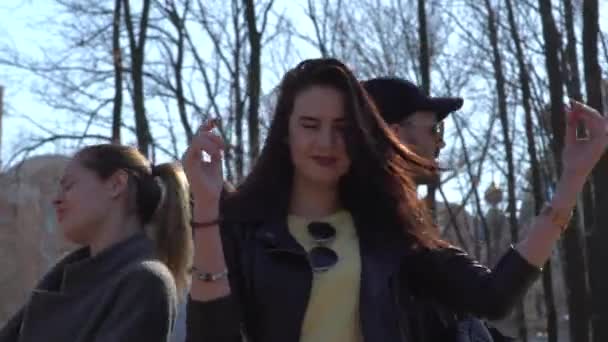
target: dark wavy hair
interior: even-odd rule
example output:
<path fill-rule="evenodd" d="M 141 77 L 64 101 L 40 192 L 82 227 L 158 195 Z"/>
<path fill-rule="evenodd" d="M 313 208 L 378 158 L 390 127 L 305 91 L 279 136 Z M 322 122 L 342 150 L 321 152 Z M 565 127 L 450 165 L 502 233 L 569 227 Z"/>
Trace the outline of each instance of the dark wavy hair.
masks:
<path fill-rule="evenodd" d="M 424 203 L 417 197 L 416 186 L 412 179 L 414 175 L 437 172 L 436 166 L 429 161 L 418 156 L 402 145 L 379 114 L 364 89 L 346 65 L 334 58 L 305 60 L 287 72 L 280 83 L 276 107 L 265 144 L 251 172 L 235 190 L 227 194 L 222 202 L 222 212 L 226 220 L 260 221 L 284 217 L 288 214 L 289 202 L 292 189 L 293 167 L 288 144 L 288 125 L 296 97 L 304 90 L 312 86 L 330 86 L 340 91 L 344 95 L 345 121 L 344 137 L 347 153 L 351 161 L 350 170 L 340 179 L 339 196 L 342 203 L 352 214 L 359 229 L 373 229 L 379 232 L 403 232 L 407 240 L 418 246 L 432 248 L 444 245 Z"/>

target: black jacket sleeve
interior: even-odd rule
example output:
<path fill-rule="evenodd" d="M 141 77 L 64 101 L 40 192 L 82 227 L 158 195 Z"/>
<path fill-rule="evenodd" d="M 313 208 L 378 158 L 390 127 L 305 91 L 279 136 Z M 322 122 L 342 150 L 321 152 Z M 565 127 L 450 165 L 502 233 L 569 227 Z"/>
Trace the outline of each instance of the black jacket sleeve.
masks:
<path fill-rule="evenodd" d="M 242 301 L 243 295 L 242 286 L 243 282 L 242 275 L 242 266 L 240 261 L 241 243 L 242 237 L 236 227 L 229 225 L 223 225 L 220 228 L 226 264 L 229 272 L 228 276 L 231 292 L 228 296 L 209 301 L 197 301 L 189 297 L 187 305 L 187 342 L 204 342 L 208 341 L 221 342 L 236 342 L 242 340 L 242 326 L 243 308 Z"/>
<path fill-rule="evenodd" d="M 0 330 L 0 342 L 11 342 L 19 340 L 19 333 L 23 318 L 23 309 L 20 309 Z"/>
<path fill-rule="evenodd" d="M 423 252 L 416 256 L 410 261 L 411 267 L 407 267 L 406 282 L 413 285 L 414 293 L 422 293 L 459 312 L 464 312 L 491 319 L 500 319 L 505 317 L 525 294 L 541 273 L 540 269 L 530 264 L 512 247 L 501 259 L 497 265 L 491 270 L 471 258 L 462 250 L 451 247 Z"/>

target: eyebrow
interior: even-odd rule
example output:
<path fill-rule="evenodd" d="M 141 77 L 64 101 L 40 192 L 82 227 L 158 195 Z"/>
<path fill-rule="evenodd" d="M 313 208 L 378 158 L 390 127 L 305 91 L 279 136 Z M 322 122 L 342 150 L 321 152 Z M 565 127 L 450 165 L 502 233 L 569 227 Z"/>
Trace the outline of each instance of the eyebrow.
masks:
<path fill-rule="evenodd" d="M 305 115 L 299 117 L 300 121 L 319 121 L 319 119 L 315 117 L 309 116 L 303 116 Z"/>
<path fill-rule="evenodd" d="M 316 121 L 321 121 L 321 119 L 316 117 L 310 116 L 304 116 L 304 115 L 299 118 L 302 121 L 313 121 L 318 122 Z M 340 117 L 333 120 L 333 121 L 338 123 L 342 123 L 346 121 L 346 118 L 344 117 Z"/>
<path fill-rule="evenodd" d="M 70 181 L 70 176 L 64 176 L 60 179 L 59 183 L 61 186 L 65 186 L 66 183 Z"/>

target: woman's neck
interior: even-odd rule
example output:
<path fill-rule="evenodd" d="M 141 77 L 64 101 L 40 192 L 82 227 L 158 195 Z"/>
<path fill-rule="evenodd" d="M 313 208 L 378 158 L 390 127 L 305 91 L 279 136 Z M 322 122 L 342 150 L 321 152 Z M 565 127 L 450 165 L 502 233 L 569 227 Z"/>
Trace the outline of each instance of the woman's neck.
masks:
<path fill-rule="evenodd" d="M 107 219 L 98 230 L 98 234 L 94 238 L 89 245 L 91 256 L 94 256 L 98 254 L 102 251 L 110 247 L 131 237 L 139 232 L 143 231 L 143 229 L 137 218 L 133 216 L 120 218 L 113 216 L 107 217 Z"/>
<path fill-rule="evenodd" d="M 331 215 L 342 208 L 339 199 L 339 195 L 337 186 L 332 187 L 322 184 L 315 184 L 306 181 L 298 177 L 294 177 L 293 185 L 290 198 L 289 213 L 298 216 L 304 217 L 310 219 L 317 219 Z"/>

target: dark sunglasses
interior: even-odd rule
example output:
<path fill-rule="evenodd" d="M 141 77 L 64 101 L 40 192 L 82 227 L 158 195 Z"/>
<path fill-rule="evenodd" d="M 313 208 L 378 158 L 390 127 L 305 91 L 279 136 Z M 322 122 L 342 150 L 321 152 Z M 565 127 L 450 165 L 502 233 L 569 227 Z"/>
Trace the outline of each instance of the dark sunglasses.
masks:
<path fill-rule="evenodd" d="M 308 254 L 310 264 L 313 272 L 318 273 L 325 272 L 335 265 L 338 261 L 338 254 L 333 250 L 325 246 L 324 245 L 334 240 L 336 235 L 336 230 L 332 225 L 322 222 L 313 222 L 308 225 L 308 231 L 313 239 L 320 246 L 313 247 Z"/>
<path fill-rule="evenodd" d="M 430 133 L 436 137 L 438 139 L 443 139 L 444 135 L 444 121 L 440 121 L 429 127 L 430 131 Z M 406 121 L 403 123 L 416 127 L 421 127 L 421 125 L 419 125 L 410 121 Z"/>
<path fill-rule="evenodd" d="M 444 121 L 440 121 L 433 125 L 432 130 L 436 137 L 440 139 L 443 139 L 444 135 Z"/>

